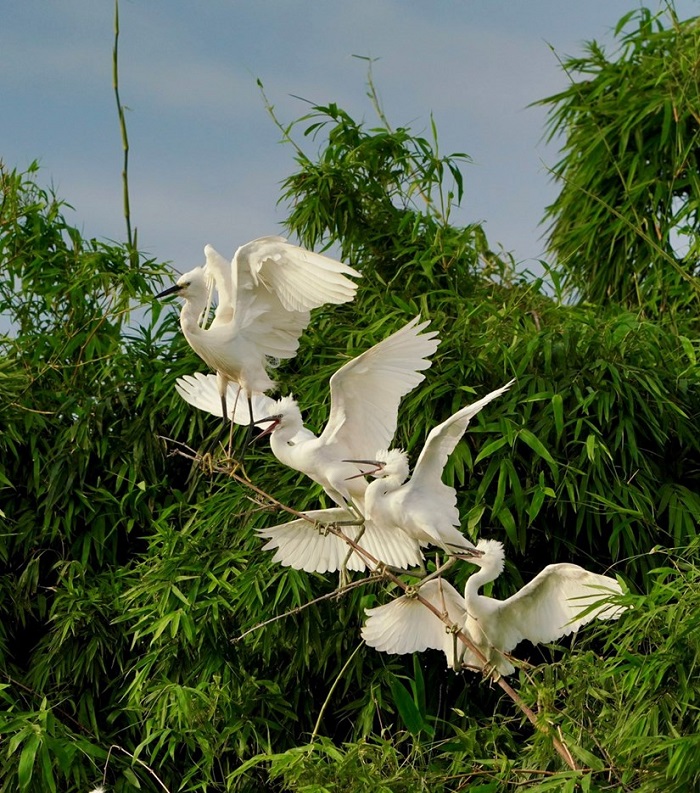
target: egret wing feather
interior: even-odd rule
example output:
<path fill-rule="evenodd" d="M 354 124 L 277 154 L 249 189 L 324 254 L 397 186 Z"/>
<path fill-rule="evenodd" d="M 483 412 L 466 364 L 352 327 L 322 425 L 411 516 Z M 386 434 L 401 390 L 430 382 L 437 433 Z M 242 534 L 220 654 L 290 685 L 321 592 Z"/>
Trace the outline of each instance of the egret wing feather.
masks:
<path fill-rule="evenodd" d="M 380 527 L 369 520 L 365 520 L 364 527 L 364 532 L 358 541 L 358 545 L 368 552 L 376 560 L 394 568 L 407 569 L 420 565 L 423 558 L 419 543 L 414 539 L 404 532 L 387 530 Z"/>
<path fill-rule="evenodd" d="M 222 407 L 216 375 L 197 373 L 177 378 L 175 385 L 176 390 L 183 400 L 197 408 L 220 418 L 222 417 Z M 229 411 L 229 417 L 234 423 L 245 426 L 249 425 L 250 421 L 247 399 L 245 395 L 240 393 L 240 387 L 237 383 L 229 382 L 226 395 L 227 406 Z M 276 403 L 274 399 L 262 394 L 255 393 L 251 396 L 254 420 L 262 419 L 270 415 Z"/>
<path fill-rule="evenodd" d="M 303 249 L 288 242 L 282 237 L 269 236 L 254 240 L 240 247 L 234 256 L 239 272 L 246 269 L 254 287 L 261 285 L 278 297 L 285 311 L 304 312 L 327 303 L 344 303 L 353 299 L 358 286 L 346 276 L 360 276 L 359 272 L 344 264 L 317 253 Z"/>
<path fill-rule="evenodd" d="M 214 318 L 206 331 L 202 323 L 203 342 L 195 337 L 187 339 L 198 354 L 213 368 L 242 383 L 248 392 L 270 390 L 275 384 L 266 373 L 268 359 L 286 359 L 295 356 L 299 346 L 299 337 L 310 321 L 309 311 L 288 311 L 278 295 L 264 287 L 257 287 L 247 264 L 239 261 L 228 262 L 209 244 L 205 248 L 206 262 L 203 272 L 211 288 L 212 282 L 217 291 L 217 305 Z"/>
<path fill-rule="evenodd" d="M 342 538 L 333 533 L 324 533 L 307 520 L 300 518 L 295 520 L 258 530 L 257 535 L 270 541 L 262 549 L 276 551 L 273 561 L 308 572 L 331 573 L 341 569 L 351 549 Z M 419 564 L 423 557 L 416 543 L 406 536 L 395 536 L 391 533 L 383 532 L 367 521 L 364 531 L 360 537 L 360 526 L 345 525 L 339 527 L 344 534 L 355 541 L 375 559 L 395 567 L 405 568 Z M 340 506 L 326 509 L 304 512 L 308 517 L 320 524 L 341 522 L 350 523 L 356 518 L 348 511 Z M 368 566 L 363 555 L 353 551 L 346 566 L 349 570 L 364 571 Z"/>
<path fill-rule="evenodd" d="M 509 389 L 515 380 L 512 380 L 505 385 L 491 392 L 479 400 L 461 409 L 439 425 L 431 430 L 420 454 L 412 475 L 412 480 L 416 485 L 431 489 L 436 488 L 441 481 L 444 469 L 449 457 L 464 434 L 471 420 L 482 408 Z"/>
<path fill-rule="evenodd" d="M 331 573 L 341 569 L 349 551 L 349 547 L 340 537 L 330 533 L 324 534 L 310 522 L 302 517 L 288 522 L 257 530 L 256 535 L 269 541 L 262 548 L 276 551 L 273 562 L 308 572 Z M 321 524 L 352 520 L 353 516 L 345 509 L 337 507 L 320 510 L 312 510 L 304 513 L 311 519 Z M 366 566 L 363 559 L 353 551 L 346 565 L 347 570 L 364 571 Z"/>
<path fill-rule="evenodd" d="M 489 622 L 496 626 L 498 637 L 490 636 L 492 642 L 505 652 L 510 652 L 522 639 L 537 643 L 552 642 L 576 630 L 594 619 L 618 619 L 624 608 L 607 603 L 590 608 L 594 604 L 613 594 L 619 595 L 623 592 L 618 582 L 613 578 L 590 572 L 574 564 L 555 564 L 548 566 L 513 596 L 499 603 Z"/>
<path fill-rule="evenodd" d="M 224 325 L 233 321 L 236 309 L 237 274 L 231 262 L 227 260 L 208 243 L 204 249 L 206 262 L 204 269 L 207 277 L 212 279 L 217 291 L 218 300 L 213 324 Z"/>
<path fill-rule="evenodd" d="M 416 317 L 399 330 L 340 368 L 330 379 L 331 405 L 329 420 L 321 436 L 323 443 L 339 443 L 350 457 L 373 457 L 379 449 L 388 448 L 395 433 L 400 400 L 425 378 L 421 372 L 431 366 L 429 358 L 440 344 L 436 332 L 423 332 L 429 324 Z"/>
<path fill-rule="evenodd" d="M 454 665 L 455 645 L 454 635 L 450 633 L 445 623 L 415 598 L 404 595 L 387 604 L 366 610 L 367 619 L 361 633 L 367 644 L 375 649 L 392 654 L 402 654 L 434 649 L 443 651 L 450 666 Z M 464 600 L 457 590 L 444 579 L 434 579 L 420 587 L 419 593 L 437 609 L 446 614 L 453 624 L 463 626 L 466 614 Z M 459 656 L 462 647 L 460 642 L 457 646 Z"/>

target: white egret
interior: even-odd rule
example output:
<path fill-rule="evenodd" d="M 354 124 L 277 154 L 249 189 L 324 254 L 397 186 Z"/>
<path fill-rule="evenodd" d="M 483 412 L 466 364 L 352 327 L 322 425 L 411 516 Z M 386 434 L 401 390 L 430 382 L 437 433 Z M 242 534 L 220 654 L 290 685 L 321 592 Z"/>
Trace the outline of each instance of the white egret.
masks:
<path fill-rule="evenodd" d="M 357 287 L 347 276 L 360 276 L 353 268 L 324 256 L 290 244 L 284 238 L 271 236 L 254 240 L 238 248 L 230 264 L 210 244 L 205 247 L 206 264 L 181 276 L 174 286 L 160 293 L 158 298 L 177 293 L 186 301 L 179 319 L 186 339 L 195 352 L 216 372 L 223 417 L 227 416 L 227 385 L 230 380 L 238 383 L 248 401 L 250 424 L 253 420 L 252 395 L 270 390 L 275 386 L 266 369 L 269 359 L 285 359 L 293 357 L 298 349 L 299 337 L 310 321 L 310 310 L 327 303 L 346 303 L 354 298 Z M 205 324 L 212 284 L 218 291 L 218 303 L 214 318 L 207 329 Z"/>
<path fill-rule="evenodd" d="M 396 430 L 399 401 L 425 378 L 421 372 L 431 366 L 429 358 L 440 344 L 435 331 L 424 332 L 429 323 L 416 317 L 400 329 L 341 367 L 330 379 L 330 416 L 324 429 L 319 437 L 304 426 L 302 415 L 296 400 L 289 396 L 276 400 L 261 394 L 255 396 L 251 409 L 255 424 L 270 420 L 265 434 L 269 434 L 271 449 L 281 463 L 305 474 L 321 485 L 335 503 L 344 508 L 354 504 L 361 510 L 367 483 L 358 473 L 358 466 L 344 461 L 348 456 L 370 456 L 390 444 Z M 181 397 L 196 407 L 218 416 L 222 415 L 222 402 L 216 399 L 214 377 L 197 374 L 177 379 L 176 388 Z M 236 423 L 248 424 L 239 408 L 231 408 L 228 418 Z M 234 384 L 228 384 L 228 394 L 236 404 L 238 390 Z"/>
<path fill-rule="evenodd" d="M 347 458 L 351 462 L 374 465 L 376 469 L 367 473 L 377 478 L 369 484 L 365 493 L 364 515 L 366 519 L 385 531 L 402 531 L 415 539 L 422 545 L 437 545 L 451 555 L 472 549 L 474 545 L 459 530 L 460 521 L 455 489 L 443 483 L 442 476 L 447 460 L 466 430 L 470 421 L 483 407 L 506 391 L 514 381 L 512 380 L 504 386 L 488 394 L 477 402 L 465 407 L 431 430 L 420 454 L 411 478 L 406 482 L 409 474 L 408 454 L 398 449 L 380 452 L 374 459 Z"/>
<path fill-rule="evenodd" d="M 480 540 L 476 547 L 477 554 L 468 561 L 482 568 L 467 579 L 463 598 L 451 584 L 441 578 L 430 580 L 418 589 L 419 593 L 442 613 L 468 637 L 486 658 L 488 665 L 503 675 L 513 674 L 515 668 L 506 655 L 525 639 L 533 643 L 552 642 L 575 631 L 594 619 L 617 619 L 626 607 L 604 602 L 609 596 L 623 594 L 617 579 L 587 571 L 578 565 L 566 563 L 549 565 L 515 594 L 502 601 L 479 593 L 480 588 L 500 575 L 504 566 L 503 544 L 494 540 Z M 455 637 L 441 620 L 414 597 L 404 595 L 387 604 L 366 610 L 368 618 L 361 634 L 369 646 L 391 654 L 411 653 L 431 648 L 444 651 L 449 666 L 484 669 L 484 662 Z"/>
<path fill-rule="evenodd" d="M 372 456 L 390 444 L 396 430 L 400 400 L 424 379 L 422 372 L 432 364 L 429 358 L 440 344 L 435 331 L 424 332 L 429 323 L 416 317 L 400 329 L 341 367 L 330 379 L 330 412 L 327 424 L 318 438 L 306 430 L 298 404 L 292 397 L 283 397 L 273 409 L 273 420 L 269 428 L 271 450 L 282 463 L 305 474 L 321 485 L 334 502 L 344 508 L 353 505 L 362 513 L 367 482 L 358 473 L 358 467 L 344 460 L 349 457 Z"/>

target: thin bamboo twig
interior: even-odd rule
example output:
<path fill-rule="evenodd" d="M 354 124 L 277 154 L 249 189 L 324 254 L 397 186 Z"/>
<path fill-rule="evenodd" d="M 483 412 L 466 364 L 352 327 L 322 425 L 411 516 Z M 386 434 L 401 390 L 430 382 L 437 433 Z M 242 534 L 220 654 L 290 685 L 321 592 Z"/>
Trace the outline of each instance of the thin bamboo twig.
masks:
<path fill-rule="evenodd" d="M 317 736 L 322 718 L 329 703 L 332 695 L 345 672 L 356 655 L 363 645 L 360 643 L 347 659 L 347 660 L 333 682 L 321 707 L 312 733 L 310 743 L 314 742 Z"/>
<path fill-rule="evenodd" d="M 115 0 L 113 61 L 113 85 L 116 102 L 123 153 L 122 185 L 123 201 L 123 210 L 126 224 L 127 240 L 130 255 L 134 254 L 136 247 L 136 234 L 132 232 L 130 206 L 128 171 L 129 159 L 129 144 L 124 109 L 120 97 L 119 86 L 118 47 L 120 31 L 119 16 L 119 0 Z"/>
<path fill-rule="evenodd" d="M 346 584 L 329 593 L 318 597 L 283 613 L 256 624 L 239 635 L 230 640 L 234 644 L 239 642 L 247 636 L 256 631 L 272 623 L 297 614 L 309 607 L 329 599 L 335 599 L 340 597 L 350 591 L 377 580 L 376 577 L 372 576 Z"/>
<path fill-rule="evenodd" d="M 117 750 L 123 753 L 129 757 L 135 762 L 142 766 L 155 780 L 160 786 L 165 793 L 170 793 L 170 791 L 154 771 L 147 764 L 119 745 L 113 744 L 109 748 L 103 774 L 102 784 L 106 784 L 106 779 L 107 769 L 111 755 L 112 750 Z"/>

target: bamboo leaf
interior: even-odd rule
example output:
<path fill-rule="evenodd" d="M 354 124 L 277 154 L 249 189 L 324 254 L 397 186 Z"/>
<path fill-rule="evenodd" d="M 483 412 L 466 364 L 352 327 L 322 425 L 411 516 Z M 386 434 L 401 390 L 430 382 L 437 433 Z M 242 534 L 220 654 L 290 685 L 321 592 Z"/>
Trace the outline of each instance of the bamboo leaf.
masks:
<path fill-rule="evenodd" d="M 400 716 L 405 726 L 413 735 L 417 735 L 423 730 L 424 726 L 423 718 L 411 695 L 408 691 L 398 679 L 392 678 L 390 682 L 390 686 L 393 698 Z"/>
<path fill-rule="evenodd" d="M 36 755 L 41 743 L 41 737 L 35 733 L 29 737 L 23 745 L 18 766 L 17 776 L 20 790 L 24 790 L 29 787 L 33 773 Z"/>
<path fill-rule="evenodd" d="M 517 436 L 537 454 L 552 466 L 557 465 L 549 452 L 538 438 L 530 431 L 524 428 L 521 428 Z"/>

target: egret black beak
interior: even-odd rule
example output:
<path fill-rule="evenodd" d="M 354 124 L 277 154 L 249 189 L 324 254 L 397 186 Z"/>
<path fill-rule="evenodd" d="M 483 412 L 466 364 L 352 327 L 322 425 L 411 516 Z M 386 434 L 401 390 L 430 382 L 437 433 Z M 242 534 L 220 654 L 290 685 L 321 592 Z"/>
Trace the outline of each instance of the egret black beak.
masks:
<path fill-rule="evenodd" d="M 275 415 L 255 420 L 253 424 L 258 425 L 269 421 L 269 426 L 262 430 L 252 441 L 256 442 L 262 438 L 271 434 L 277 427 L 281 423 L 282 415 Z"/>
<path fill-rule="evenodd" d="M 374 475 L 383 469 L 386 463 L 375 460 L 364 460 L 346 459 L 341 461 L 343 462 L 364 465 L 369 465 L 373 467 L 372 470 L 365 472 L 361 472 L 353 476 L 347 477 L 345 481 L 348 481 L 370 475 Z"/>
<path fill-rule="evenodd" d="M 177 284 L 175 284 L 167 289 L 156 295 L 155 294 L 155 299 L 159 299 L 176 293 L 180 291 L 181 287 Z"/>
<path fill-rule="evenodd" d="M 462 560 L 467 561 L 474 558 L 479 558 L 484 556 L 484 552 L 476 548 L 470 549 L 462 549 L 457 553 L 453 554 L 455 558 Z"/>

